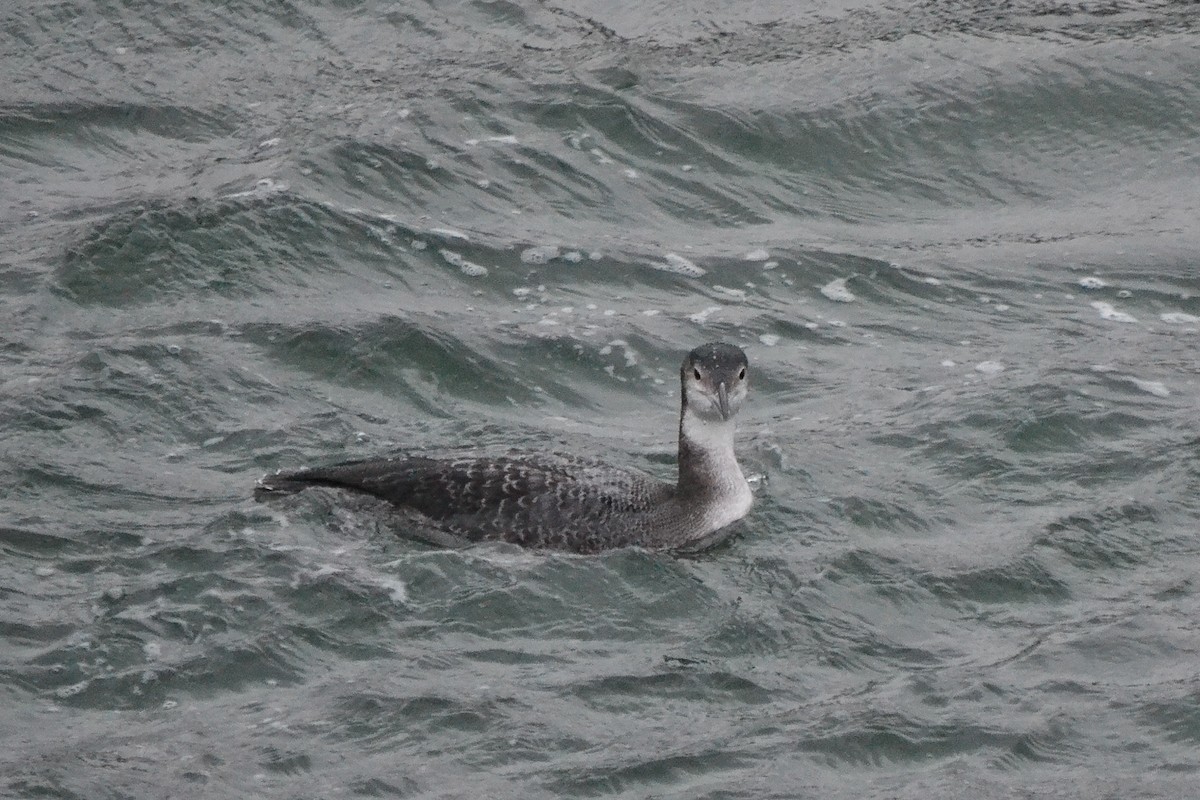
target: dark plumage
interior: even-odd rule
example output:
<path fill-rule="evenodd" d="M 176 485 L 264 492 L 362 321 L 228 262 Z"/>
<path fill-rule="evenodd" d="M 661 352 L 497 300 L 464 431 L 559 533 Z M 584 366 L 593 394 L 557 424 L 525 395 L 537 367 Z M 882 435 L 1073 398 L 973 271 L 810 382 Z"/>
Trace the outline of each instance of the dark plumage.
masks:
<path fill-rule="evenodd" d="M 729 524 L 745 515 L 750 505 L 751 494 L 733 454 L 733 417 L 747 393 L 746 355 L 734 345 L 715 343 L 695 348 L 681 367 L 681 400 L 678 483 L 665 483 L 637 471 L 616 468 L 597 461 L 558 454 L 510 454 L 502 456 L 443 459 L 409 456 L 348 462 L 265 476 L 256 486 L 256 498 L 292 493 L 311 486 L 328 486 L 368 494 L 390 502 L 408 514 L 419 537 L 444 545 L 499 539 L 528 547 L 557 549 L 588 553 L 625 546 L 698 551 L 725 538 Z"/>

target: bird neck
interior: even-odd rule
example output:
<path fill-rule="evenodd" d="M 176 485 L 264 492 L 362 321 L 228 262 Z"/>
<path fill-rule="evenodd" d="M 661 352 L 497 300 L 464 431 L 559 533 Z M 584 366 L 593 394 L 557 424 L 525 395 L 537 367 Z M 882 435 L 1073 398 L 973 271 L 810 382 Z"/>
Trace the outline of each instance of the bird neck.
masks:
<path fill-rule="evenodd" d="M 691 412 L 685 404 L 680 417 L 678 461 L 678 493 L 684 496 L 697 493 L 720 494 L 734 487 L 744 486 L 745 480 L 736 459 L 734 448 L 734 437 L 735 427 L 733 421 L 714 421 L 703 419 Z"/>

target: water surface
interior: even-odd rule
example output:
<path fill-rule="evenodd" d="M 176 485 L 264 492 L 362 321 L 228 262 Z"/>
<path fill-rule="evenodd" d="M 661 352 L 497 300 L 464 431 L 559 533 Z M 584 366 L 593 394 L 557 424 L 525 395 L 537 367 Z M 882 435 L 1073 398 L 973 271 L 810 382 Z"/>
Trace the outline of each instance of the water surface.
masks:
<path fill-rule="evenodd" d="M 1127 2 L 1105 4 L 852 2 L 537 3 L 516 2 L 149 4 L 75 1 L 4 11 L 0 50 L 7 85 L 0 110 L 0 606 L 0 793 L 16 797 L 995 797 L 1190 797 L 1200 771 L 1198 341 L 1200 334 L 1200 17 L 1191 3 Z M 743 465 L 759 477 L 755 509 L 733 542 L 695 559 L 625 551 L 589 558 L 489 546 L 443 552 L 404 539 L 377 506 L 320 491 L 268 506 L 252 502 L 252 482 L 266 470 L 401 450 L 543 448 L 585 453 L 672 477 L 678 362 L 691 346 L 720 338 L 750 352 L 754 388 L 738 434 Z"/>

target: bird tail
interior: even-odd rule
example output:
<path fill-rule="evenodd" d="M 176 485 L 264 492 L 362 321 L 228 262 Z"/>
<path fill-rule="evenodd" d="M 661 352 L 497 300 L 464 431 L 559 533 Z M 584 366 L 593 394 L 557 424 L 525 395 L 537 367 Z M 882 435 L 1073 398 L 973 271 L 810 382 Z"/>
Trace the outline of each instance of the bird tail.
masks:
<path fill-rule="evenodd" d="M 254 498 L 261 501 L 274 497 L 294 494 L 315 485 L 322 483 L 306 470 L 289 472 L 279 471 L 264 476 L 257 481 L 254 488 Z"/>

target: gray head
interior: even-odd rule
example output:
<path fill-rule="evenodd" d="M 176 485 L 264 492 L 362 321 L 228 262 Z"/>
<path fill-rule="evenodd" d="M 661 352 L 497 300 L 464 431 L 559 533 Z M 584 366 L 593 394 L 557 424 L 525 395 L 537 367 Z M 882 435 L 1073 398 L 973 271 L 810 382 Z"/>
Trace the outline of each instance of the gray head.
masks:
<path fill-rule="evenodd" d="M 748 386 L 748 360 L 744 351 L 737 346 L 725 343 L 707 343 L 692 350 L 684 360 L 681 369 L 683 407 L 702 419 L 715 422 L 729 420 L 737 413 L 747 394 Z"/>

